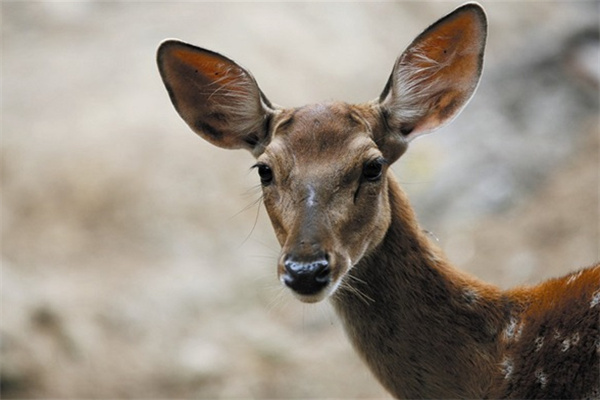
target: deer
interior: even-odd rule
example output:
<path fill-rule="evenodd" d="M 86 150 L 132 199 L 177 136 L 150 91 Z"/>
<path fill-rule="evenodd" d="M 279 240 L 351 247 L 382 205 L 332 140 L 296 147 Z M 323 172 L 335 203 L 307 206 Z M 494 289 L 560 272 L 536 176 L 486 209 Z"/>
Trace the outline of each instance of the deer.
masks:
<path fill-rule="evenodd" d="M 176 111 L 195 133 L 210 143 L 225 149 L 245 149 L 253 154 L 262 189 L 262 199 L 281 249 L 277 262 L 277 278 L 303 303 L 315 303 L 329 298 L 353 346 L 380 384 L 395 398 L 600 398 L 600 263 L 535 285 L 504 289 L 483 281 L 453 266 L 433 239 L 421 228 L 405 194 L 390 169 L 414 139 L 445 126 L 461 112 L 472 97 L 481 79 L 488 21 L 482 6 L 469 2 L 446 15 L 418 35 L 396 61 L 381 96 L 362 104 L 327 102 L 286 109 L 269 101 L 249 71 L 221 54 L 172 39 L 162 42 L 157 51 L 158 70 Z"/>

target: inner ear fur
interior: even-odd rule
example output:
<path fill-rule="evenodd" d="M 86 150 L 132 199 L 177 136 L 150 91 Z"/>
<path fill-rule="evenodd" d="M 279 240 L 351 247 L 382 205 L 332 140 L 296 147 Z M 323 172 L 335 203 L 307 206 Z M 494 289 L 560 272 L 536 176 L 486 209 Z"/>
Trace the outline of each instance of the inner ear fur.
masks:
<path fill-rule="evenodd" d="M 484 11 L 478 4 L 470 3 L 458 8 L 429 27 L 413 41 L 397 60 L 387 84 L 379 99 L 379 104 L 391 134 L 395 140 L 407 142 L 422 134 L 435 130 L 448 123 L 460 113 L 475 92 L 483 67 L 483 58 L 487 33 L 487 21 Z"/>
<path fill-rule="evenodd" d="M 271 104 L 264 95 L 251 74 L 235 62 L 220 54 L 175 40 L 167 40 L 160 45 L 157 54 L 157 61 L 160 73 L 175 109 L 194 132 L 214 145 L 227 149 L 244 148 L 259 154 L 268 139 L 268 121 L 274 110 Z"/>

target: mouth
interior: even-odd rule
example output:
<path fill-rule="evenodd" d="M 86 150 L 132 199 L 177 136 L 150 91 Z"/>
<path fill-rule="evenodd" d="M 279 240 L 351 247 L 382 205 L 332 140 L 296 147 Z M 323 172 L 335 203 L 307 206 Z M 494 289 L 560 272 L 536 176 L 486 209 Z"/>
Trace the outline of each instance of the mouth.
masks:
<path fill-rule="evenodd" d="M 292 288 L 286 283 L 284 274 L 280 279 L 280 280 L 284 286 L 288 287 L 293 295 L 300 301 L 304 303 L 311 304 L 320 302 L 332 295 L 333 295 L 338 288 L 341 280 L 339 279 L 331 282 L 326 286 L 313 293 L 302 293 Z"/>

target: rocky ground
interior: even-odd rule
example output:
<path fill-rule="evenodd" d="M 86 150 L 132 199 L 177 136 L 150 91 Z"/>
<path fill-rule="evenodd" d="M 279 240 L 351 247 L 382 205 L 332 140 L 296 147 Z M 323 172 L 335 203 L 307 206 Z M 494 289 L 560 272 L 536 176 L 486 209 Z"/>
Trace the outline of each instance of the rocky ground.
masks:
<path fill-rule="evenodd" d="M 173 110 L 157 73 L 154 57 L 158 42 L 172 36 L 225 53 L 252 71 L 265 93 L 276 103 L 289 106 L 330 99 L 358 102 L 378 96 L 398 54 L 420 31 L 460 3 L 434 2 L 368 3 L 26 2 L 2 2 L 2 317 L 0 329 L 1 390 L 3 398 L 374 398 L 387 396 L 353 352 L 328 304 L 301 305 L 282 289 L 274 276 L 278 248 L 260 201 L 250 154 L 215 149 L 192 134 Z M 485 74 L 475 98 L 454 124 L 416 142 L 395 168 L 423 223 L 458 266 L 503 287 L 532 283 L 599 260 L 599 38 L 598 2 L 558 2 L 484 2 L 490 25 Z"/>

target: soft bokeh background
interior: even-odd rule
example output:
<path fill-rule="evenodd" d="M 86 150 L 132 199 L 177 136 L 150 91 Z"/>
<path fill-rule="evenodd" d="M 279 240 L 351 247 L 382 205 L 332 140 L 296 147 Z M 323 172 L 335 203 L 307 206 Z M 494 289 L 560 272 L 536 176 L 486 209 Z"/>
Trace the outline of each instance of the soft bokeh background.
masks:
<path fill-rule="evenodd" d="M 378 96 L 398 55 L 421 30 L 460 4 L 456 2 L 342 3 L 58 2 L 2 1 L 2 317 L 0 331 L 1 390 L 3 398 L 198 398 L 387 397 L 352 350 L 328 304 L 302 305 L 281 289 L 274 274 L 278 248 L 262 206 L 250 154 L 217 149 L 197 138 L 177 116 L 160 81 L 154 59 L 158 42 L 172 36 L 226 54 L 250 69 L 271 101 L 288 106 L 333 99 L 360 102 Z M 395 168 L 423 223 L 459 267 L 503 287 L 532 283 L 595 262 L 599 257 L 598 204 L 599 83 L 598 2 L 484 2 L 490 24 L 485 73 L 475 99 L 451 126 L 416 142 Z"/>

